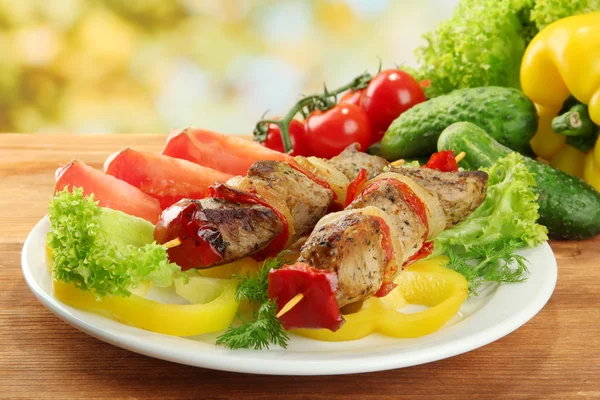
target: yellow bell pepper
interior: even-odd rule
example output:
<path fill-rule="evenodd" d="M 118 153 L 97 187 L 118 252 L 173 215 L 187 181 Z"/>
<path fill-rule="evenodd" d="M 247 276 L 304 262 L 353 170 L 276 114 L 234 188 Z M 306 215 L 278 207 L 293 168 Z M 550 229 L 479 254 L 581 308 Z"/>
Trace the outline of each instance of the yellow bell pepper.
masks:
<path fill-rule="evenodd" d="M 92 311 L 109 316 L 124 323 L 140 328 L 159 333 L 177 336 L 190 336 L 219 331 L 227 328 L 235 316 L 238 309 L 238 303 L 235 298 L 236 281 L 228 280 L 222 282 L 218 291 L 214 292 L 216 297 L 203 304 L 191 304 L 185 305 L 161 303 L 133 294 L 128 297 L 114 296 L 107 296 L 97 300 L 93 293 L 76 288 L 73 284 L 59 281 L 53 281 L 53 288 L 55 297 L 62 302 L 76 308 Z M 212 279 L 206 278 L 197 277 L 201 279 Z"/>
<path fill-rule="evenodd" d="M 346 322 L 338 331 L 332 332 L 326 329 L 295 329 L 293 332 L 306 337 L 326 341 L 348 341 L 363 338 L 374 332 L 378 332 L 389 336 L 401 338 L 410 338 L 422 336 L 432 333 L 439 329 L 457 313 L 467 296 L 468 292 L 468 285 L 466 279 L 456 272 L 444 267 L 447 257 L 436 257 L 426 260 L 420 261 L 406 267 L 394 281 L 399 286 L 383 298 L 372 297 L 365 301 L 360 311 L 344 316 Z M 403 313 L 397 310 L 409 304 L 430 306 L 427 310 L 415 313 Z"/>
<path fill-rule="evenodd" d="M 521 84 L 523 91 L 535 104 L 540 118 L 538 131 L 531 143 L 536 154 L 551 161 L 551 165 L 584 178 L 589 183 L 599 190 L 598 179 L 600 172 L 600 140 L 596 142 L 595 152 L 596 156 L 582 157 L 582 152 L 565 149 L 565 137 L 552 132 L 551 119 L 556 116 L 569 96 L 572 95 L 580 102 L 588 105 L 589 116 L 596 125 L 600 125 L 600 11 L 561 19 L 549 25 L 537 34 L 526 49 L 521 66 Z M 583 160 L 587 160 L 584 169 Z"/>

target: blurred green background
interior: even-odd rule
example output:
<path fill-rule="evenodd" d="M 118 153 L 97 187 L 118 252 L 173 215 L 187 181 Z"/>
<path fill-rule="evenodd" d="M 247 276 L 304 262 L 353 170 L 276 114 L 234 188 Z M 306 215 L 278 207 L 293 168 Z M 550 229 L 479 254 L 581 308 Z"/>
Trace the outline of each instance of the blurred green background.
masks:
<path fill-rule="evenodd" d="M 271 116 L 282 114 L 299 96 L 321 89 L 324 81 L 331 87 L 339 86 L 365 70 L 376 71 L 380 59 L 384 67 L 414 63 L 413 49 L 421 43 L 420 36 L 452 13 L 455 0 L 294 0 L 270 1 L 213 0 L 0 0 L 0 132 L 141 133 L 167 132 L 170 128 L 194 125 L 230 134 L 248 134 L 266 110 Z"/>

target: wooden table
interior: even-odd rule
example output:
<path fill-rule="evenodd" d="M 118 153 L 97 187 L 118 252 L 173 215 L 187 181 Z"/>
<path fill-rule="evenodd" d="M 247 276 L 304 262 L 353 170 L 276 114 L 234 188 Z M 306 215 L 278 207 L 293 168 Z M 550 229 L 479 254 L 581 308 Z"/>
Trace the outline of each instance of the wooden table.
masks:
<path fill-rule="evenodd" d="M 0 399 L 127 398 L 131 399 L 188 398 L 219 399 L 232 398 L 273 399 L 346 399 L 350 397 L 378 400 L 397 398 L 440 399 L 579 399 L 600 398 L 600 237 L 582 242 L 551 242 L 559 263 L 559 281 L 553 296 L 546 307 L 522 328 L 502 339 L 483 348 L 453 358 L 411 368 L 348 376 L 298 377 L 276 377 L 236 374 L 189 367 L 149 358 L 110 345 L 83 334 L 60 320 L 40 304 L 29 290 L 21 276 L 20 253 L 24 239 L 36 222 L 44 215 L 54 184 L 53 174 L 56 168 L 71 159 L 79 158 L 99 169 L 108 154 L 126 146 L 158 152 L 166 139 L 162 136 L 140 135 L 115 136 L 29 135 L 7 135 L 0 137 Z"/>

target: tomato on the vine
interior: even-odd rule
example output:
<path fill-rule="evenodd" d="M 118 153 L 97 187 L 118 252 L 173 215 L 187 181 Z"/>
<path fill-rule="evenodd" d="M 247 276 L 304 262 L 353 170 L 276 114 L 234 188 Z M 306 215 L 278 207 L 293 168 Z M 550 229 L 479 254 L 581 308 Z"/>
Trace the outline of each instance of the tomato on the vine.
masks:
<path fill-rule="evenodd" d="M 369 84 L 363 91 L 361 96 L 360 105 L 365 111 L 371 124 L 372 136 L 370 144 L 380 141 L 391 123 L 402 113 L 413 106 L 426 100 L 425 95 L 419 83 L 408 73 L 397 69 L 383 70 L 373 78 Z"/>
<path fill-rule="evenodd" d="M 303 123 L 295 119 L 290 122 L 289 131 L 290 139 L 292 146 L 291 156 L 310 156 L 310 149 L 304 125 Z M 263 143 L 266 147 L 280 152 L 284 152 L 284 148 L 280 129 L 277 124 L 272 123 L 269 124 L 265 142 Z"/>
<path fill-rule="evenodd" d="M 317 110 L 312 112 L 306 121 L 306 132 L 312 155 L 324 158 L 330 158 L 336 156 L 348 146 L 353 143 L 358 142 L 364 151 L 370 143 L 371 135 L 371 130 L 369 120 L 364 110 L 359 106 L 352 104 L 337 104 L 332 108 L 324 112 Z"/>
<path fill-rule="evenodd" d="M 350 90 L 348 91 L 340 98 L 339 103 L 352 104 L 356 105 L 360 105 L 360 99 L 362 95 L 364 89 L 360 89 L 355 91 L 354 90 Z"/>

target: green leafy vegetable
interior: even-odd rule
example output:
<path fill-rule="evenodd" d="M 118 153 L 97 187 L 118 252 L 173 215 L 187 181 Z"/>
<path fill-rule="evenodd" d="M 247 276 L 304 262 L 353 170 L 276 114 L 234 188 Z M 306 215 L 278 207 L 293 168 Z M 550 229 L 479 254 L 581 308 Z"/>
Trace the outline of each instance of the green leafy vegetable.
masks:
<path fill-rule="evenodd" d="M 216 344 L 225 346 L 231 349 L 259 349 L 268 348 L 271 343 L 286 348 L 289 338 L 285 330 L 276 316 L 277 304 L 268 298 L 268 276 L 270 269 L 280 269 L 285 263 L 285 253 L 281 252 L 276 258 L 264 262 L 257 275 L 238 276 L 239 281 L 236 290 L 236 297 L 238 301 L 246 300 L 259 306 L 254 310 L 251 321 L 246 321 L 238 314 L 242 325 L 236 326 L 230 325 L 228 329 L 217 338 Z"/>
<path fill-rule="evenodd" d="M 535 222 L 539 219 L 537 197 L 532 190 L 536 186 L 533 177 L 523 163 L 523 156 L 517 153 L 512 153 L 498 161 L 486 171 L 489 176 L 486 198 L 479 208 L 472 213 L 467 219 L 455 227 L 443 232 L 436 238 L 434 247 L 436 254 L 446 253 L 450 259 L 448 267 L 462 274 L 469 282 L 470 293 L 475 294 L 482 282 L 519 282 L 525 280 L 527 271 L 524 258 L 514 252 L 525 246 L 533 247 L 547 240 L 547 229 Z"/>
<path fill-rule="evenodd" d="M 416 51 L 420 67 L 412 71 L 418 80 L 430 79 L 430 87 L 425 89 L 427 96 L 431 98 L 461 88 L 487 86 L 502 86 L 519 88 L 519 74 L 521 60 L 527 45 L 539 30 L 556 20 L 569 16 L 600 9 L 600 0 L 461 0 L 452 17 L 440 24 L 436 30 L 423 36 L 428 43 Z"/>
<path fill-rule="evenodd" d="M 502 283 L 521 282 L 526 279 L 527 270 L 526 261 L 524 257 L 515 253 L 518 248 L 522 247 L 522 243 L 518 241 L 509 241 L 507 242 L 500 242 L 487 246 L 474 246 L 467 251 L 459 254 L 455 253 L 451 248 L 448 252 L 449 262 L 446 266 L 462 274 L 467 279 L 469 286 L 469 294 L 476 295 L 481 284 L 485 282 L 493 282 Z M 476 264 L 473 264 L 473 260 L 476 260 Z"/>
<path fill-rule="evenodd" d="M 468 250 L 476 246 L 491 246 L 511 242 L 516 245 L 533 247 L 547 240 L 547 229 L 543 226 L 536 223 L 539 218 L 537 196 L 532 190 L 536 185 L 532 175 L 523 163 L 523 156 L 517 153 L 512 153 L 507 156 L 498 160 L 492 167 L 486 170 L 489 176 L 486 197 L 482 204 L 464 221 L 458 225 L 441 233 L 435 240 L 435 250 L 437 254 L 446 253 L 450 248 Z"/>
<path fill-rule="evenodd" d="M 49 204 L 49 217 L 51 225 L 47 238 L 47 245 L 52 249 L 53 265 L 53 279 L 73 283 L 79 288 L 92 291 L 97 297 L 111 295 L 130 296 L 130 290 L 139 284 L 148 281 L 162 287 L 171 286 L 174 273 L 179 272 L 179 267 L 169 262 L 165 249 L 161 246 L 153 243 L 153 225 L 145 220 L 114 210 L 99 207 L 92 196 L 84 197 L 82 188 L 74 188 L 71 193 L 66 189 L 56 194 Z"/>
<path fill-rule="evenodd" d="M 555 21 L 569 16 L 582 14 L 600 10 L 600 0 L 536 0 L 530 14 L 530 19 L 531 19 L 538 31 Z"/>

